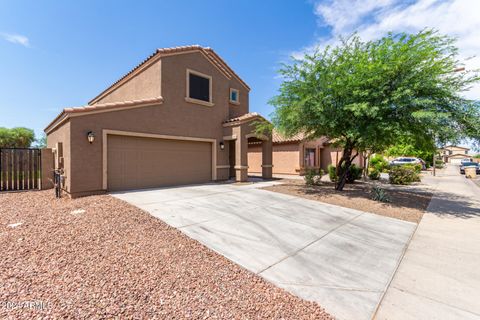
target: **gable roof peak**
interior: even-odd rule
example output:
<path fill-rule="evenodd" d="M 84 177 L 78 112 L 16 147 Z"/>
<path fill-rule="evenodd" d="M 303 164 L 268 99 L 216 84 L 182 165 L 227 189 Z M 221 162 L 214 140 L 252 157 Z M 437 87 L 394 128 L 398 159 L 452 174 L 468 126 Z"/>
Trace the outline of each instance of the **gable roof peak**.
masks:
<path fill-rule="evenodd" d="M 218 69 L 229 79 L 235 77 L 248 91 L 250 88 L 227 64 L 212 48 L 196 44 L 194 45 L 190 45 L 173 47 L 157 48 L 154 53 L 149 56 L 123 76 L 112 84 L 91 100 L 90 99 L 89 104 L 95 104 L 103 97 L 124 83 L 124 81 L 138 71 L 143 66 L 150 62 L 155 58 L 160 58 L 164 55 L 171 55 L 189 52 L 200 51 L 208 61 L 214 65 Z"/>

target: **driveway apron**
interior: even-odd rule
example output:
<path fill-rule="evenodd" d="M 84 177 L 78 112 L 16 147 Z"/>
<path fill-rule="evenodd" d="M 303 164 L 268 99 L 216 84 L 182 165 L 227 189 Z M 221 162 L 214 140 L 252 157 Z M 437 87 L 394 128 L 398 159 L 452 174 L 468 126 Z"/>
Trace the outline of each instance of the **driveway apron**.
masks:
<path fill-rule="evenodd" d="M 396 269 L 416 225 L 412 223 L 288 195 L 267 191 L 259 188 L 280 182 L 260 182 L 252 184 L 210 184 L 158 189 L 140 190 L 112 194 L 146 211 L 234 262 L 299 297 L 317 302 L 338 319 L 371 319 Z"/>

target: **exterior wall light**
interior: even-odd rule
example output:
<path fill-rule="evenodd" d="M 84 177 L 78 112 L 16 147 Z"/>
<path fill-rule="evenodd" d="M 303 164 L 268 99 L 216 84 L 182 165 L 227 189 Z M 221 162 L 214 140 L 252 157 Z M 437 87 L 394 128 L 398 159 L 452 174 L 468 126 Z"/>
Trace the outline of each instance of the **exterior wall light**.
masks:
<path fill-rule="evenodd" d="M 223 141 L 222 140 L 219 144 L 220 149 L 223 150 L 225 149 L 225 145 Z"/>
<path fill-rule="evenodd" d="M 90 130 L 87 134 L 87 138 L 89 143 L 92 144 L 94 142 L 95 138 L 95 134 L 91 131 Z"/>

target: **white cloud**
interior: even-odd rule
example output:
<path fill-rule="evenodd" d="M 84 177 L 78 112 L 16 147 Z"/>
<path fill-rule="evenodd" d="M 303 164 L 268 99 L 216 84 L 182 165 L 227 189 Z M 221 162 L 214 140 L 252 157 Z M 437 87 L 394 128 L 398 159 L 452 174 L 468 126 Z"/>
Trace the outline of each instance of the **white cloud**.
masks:
<path fill-rule="evenodd" d="M 323 47 L 330 44 L 335 44 L 340 36 L 347 36 L 356 31 L 363 40 L 369 40 L 378 38 L 389 32 L 416 32 L 425 28 L 433 28 L 458 39 L 457 45 L 459 49 L 460 60 L 465 64 L 466 70 L 480 70 L 480 20 L 477 15 L 480 10 L 480 0 L 413 0 L 409 1 L 395 0 L 329 0 L 317 2 L 314 7 L 314 12 L 317 16 L 321 27 L 328 27 L 331 31 L 329 35 L 319 39 L 313 44 L 293 53 L 297 57 L 306 51 L 310 51 L 317 47 Z M 480 99 L 480 85 L 476 85 L 466 95 L 469 99 Z"/>
<path fill-rule="evenodd" d="M 29 39 L 25 36 L 17 34 L 5 33 L 0 33 L 0 36 L 5 40 L 12 43 L 17 44 L 24 45 L 22 46 L 28 47 L 30 46 Z"/>

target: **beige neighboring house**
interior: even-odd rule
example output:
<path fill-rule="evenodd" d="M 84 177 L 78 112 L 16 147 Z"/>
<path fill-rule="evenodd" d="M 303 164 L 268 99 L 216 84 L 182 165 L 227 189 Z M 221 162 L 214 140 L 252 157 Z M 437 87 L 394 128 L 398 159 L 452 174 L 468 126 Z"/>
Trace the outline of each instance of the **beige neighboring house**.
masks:
<path fill-rule="evenodd" d="M 292 137 L 285 137 L 274 129 L 272 133 L 273 149 L 273 174 L 282 174 L 303 175 L 308 168 L 315 169 L 322 169 L 326 172 L 329 164 L 336 165 L 342 156 L 342 150 L 338 148 L 333 147 L 328 138 L 324 137 L 313 140 L 307 140 L 304 134 L 298 134 Z M 261 147 L 252 142 L 249 146 L 248 160 L 249 166 L 249 173 L 261 173 Z M 361 154 L 354 159 L 354 163 L 362 167 L 364 159 Z"/>
<path fill-rule="evenodd" d="M 63 172 L 63 188 L 72 197 L 103 193 L 109 191 L 137 189 L 209 182 L 233 178 L 239 181 L 247 181 L 248 157 L 248 143 L 254 143 L 262 149 L 261 170 L 264 178 L 272 178 L 272 137 L 254 133 L 251 124 L 264 118 L 256 113 L 249 113 L 249 87 L 212 49 L 195 45 L 157 50 L 140 64 L 94 98 L 85 107 L 65 108 L 46 128 L 48 147 L 55 149 L 55 166 Z"/>
<path fill-rule="evenodd" d="M 462 147 L 449 145 L 439 150 L 440 155 L 441 153 L 442 160 L 446 163 L 456 164 L 460 164 L 463 159 L 472 157 L 469 154 L 469 148 Z"/>

